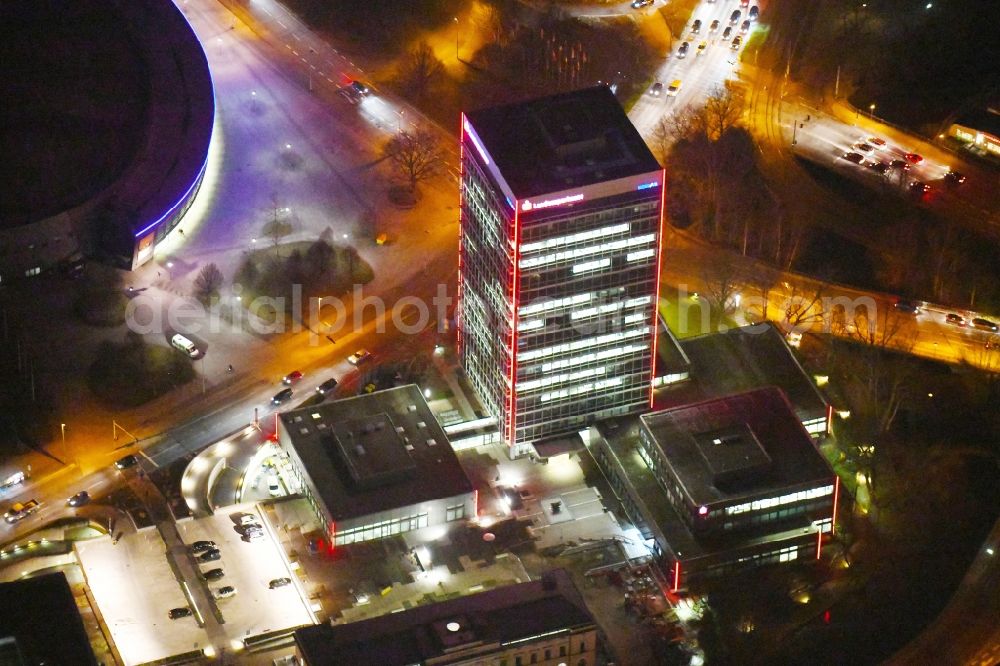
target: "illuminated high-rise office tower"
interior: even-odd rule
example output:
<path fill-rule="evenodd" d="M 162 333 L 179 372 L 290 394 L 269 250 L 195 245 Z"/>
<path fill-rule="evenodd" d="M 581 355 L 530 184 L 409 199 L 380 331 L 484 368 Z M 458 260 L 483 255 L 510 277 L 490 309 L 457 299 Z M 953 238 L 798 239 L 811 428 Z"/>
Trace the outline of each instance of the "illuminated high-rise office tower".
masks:
<path fill-rule="evenodd" d="M 649 405 L 656 341 L 656 320 L 665 174 L 609 89 L 598 87 L 463 114 L 461 125 L 462 166 L 459 301 L 459 344 L 462 363 L 487 412 L 496 417 L 504 440 L 517 456 L 541 439 L 578 431 L 597 419 L 637 411 Z"/>

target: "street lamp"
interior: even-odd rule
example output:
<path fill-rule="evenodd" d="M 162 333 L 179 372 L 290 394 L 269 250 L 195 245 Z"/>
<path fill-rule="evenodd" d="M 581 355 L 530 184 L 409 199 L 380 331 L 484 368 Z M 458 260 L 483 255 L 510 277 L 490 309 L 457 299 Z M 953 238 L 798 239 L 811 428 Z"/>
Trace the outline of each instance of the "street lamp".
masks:
<path fill-rule="evenodd" d="M 874 119 L 873 118 L 873 113 L 876 107 L 877 106 L 873 103 L 869 105 L 870 116 L 870 120 Z"/>
<path fill-rule="evenodd" d="M 64 423 L 60 423 L 61 428 L 61 432 L 62 442 L 63 448 L 65 448 L 65 432 L 66 424 Z"/>

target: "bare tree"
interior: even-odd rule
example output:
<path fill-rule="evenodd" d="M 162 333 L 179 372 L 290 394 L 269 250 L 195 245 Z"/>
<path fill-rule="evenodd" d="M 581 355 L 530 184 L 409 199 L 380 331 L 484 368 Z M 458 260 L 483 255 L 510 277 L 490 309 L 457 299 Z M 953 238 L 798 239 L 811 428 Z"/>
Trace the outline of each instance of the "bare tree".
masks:
<path fill-rule="evenodd" d="M 443 63 L 435 56 L 432 48 L 425 42 L 421 42 L 408 52 L 399 69 L 397 79 L 404 92 L 419 104 L 423 102 L 440 80 L 444 71 Z"/>
<path fill-rule="evenodd" d="M 428 131 L 421 129 L 411 132 L 399 132 L 388 141 L 383 151 L 403 177 L 407 180 L 411 193 L 415 190 L 418 184 L 436 175 L 440 170 L 443 157 L 435 137 Z"/>
<path fill-rule="evenodd" d="M 748 270 L 744 281 L 748 292 L 752 297 L 746 305 L 747 315 L 755 322 L 767 321 L 770 317 L 770 301 L 778 282 L 779 275 L 769 268 L 757 265 L 753 270 Z"/>
<path fill-rule="evenodd" d="M 716 87 L 706 101 L 703 114 L 706 132 L 709 138 L 714 141 L 719 139 L 726 131 L 737 125 L 744 111 L 744 102 L 741 96 L 734 93 L 731 89 L 724 87 Z"/>
<path fill-rule="evenodd" d="M 734 295 L 738 292 L 740 279 L 742 275 L 741 267 L 734 259 L 723 259 L 706 265 L 702 273 L 702 278 L 705 285 L 706 295 L 712 308 L 721 316 L 731 313 L 735 307 Z"/>
<path fill-rule="evenodd" d="M 824 298 L 827 285 L 822 283 L 813 286 L 796 283 L 792 284 L 785 303 L 783 323 L 787 330 L 801 330 L 824 321 L 826 314 L 824 307 Z"/>
<path fill-rule="evenodd" d="M 282 239 L 292 233 L 292 228 L 290 223 L 279 219 L 273 219 L 266 224 L 263 229 L 263 234 L 272 240 L 274 246 L 277 254 L 278 245 Z"/>
<path fill-rule="evenodd" d="M 492 42 L 502 48 L 508 45 L 517 25 L 515 19 L 518 6 L 514 0 L 490 0 L 483 5 L 484 10 L 478 23 L 483 32 L 487 34 Z"/>
<path fill-rule="evenodd" d="M 917 369 L 914 363 L 908 359 L 892 354 L 893 351 L 908 352 L 912 347 L 914 341 L 911 327 L 906 326 L 906 316 L 889 305 L 881 305 L 873 313 L 866 307 L 856 310 L 854 322 L 847 327 L 851 339 L 860 344 L 850 355 L 848 376 L 860 387 L 861 401 L 868 432 L 873 440 L 890 430 L 901 406 L 912 397 L 910 388 Z"/>
<path fill-rule="evenodd" d="M 220 289 L 224 281 L 224 277 L 221 271 L 215 263 L 209 263 L 201 269 L 194 281 L 193 286 L 193 293 L 196 298 L 203 303 L 207 304 L 213 297 L 217 296 Z"/>

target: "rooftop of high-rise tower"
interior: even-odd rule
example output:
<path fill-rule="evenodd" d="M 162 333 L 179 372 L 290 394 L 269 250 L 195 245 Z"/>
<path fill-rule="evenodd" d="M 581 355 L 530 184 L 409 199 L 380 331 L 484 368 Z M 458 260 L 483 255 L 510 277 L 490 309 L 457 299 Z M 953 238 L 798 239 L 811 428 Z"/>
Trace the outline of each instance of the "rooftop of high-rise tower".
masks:
<path fill-rule="evenodd" d="M 628 118 L 612 92 L 604 85 L 526 101 L 468 112 L 465 118 L 517 198 L 530 197 L 661 170 L 660 165 Z"/>

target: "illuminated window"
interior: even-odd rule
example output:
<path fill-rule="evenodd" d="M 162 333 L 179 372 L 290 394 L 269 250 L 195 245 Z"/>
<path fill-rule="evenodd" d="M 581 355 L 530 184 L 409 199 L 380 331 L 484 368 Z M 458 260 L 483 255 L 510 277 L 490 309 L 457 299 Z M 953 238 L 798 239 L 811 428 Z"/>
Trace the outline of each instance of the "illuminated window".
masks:
<path fill-rule="evenodd" d="M 597 260 L 580 264 L 574 265 L 571 271 L 575 274 L 597 270 L 611 266 L 611 261 L 609 257 L 605 259 Z"/>

